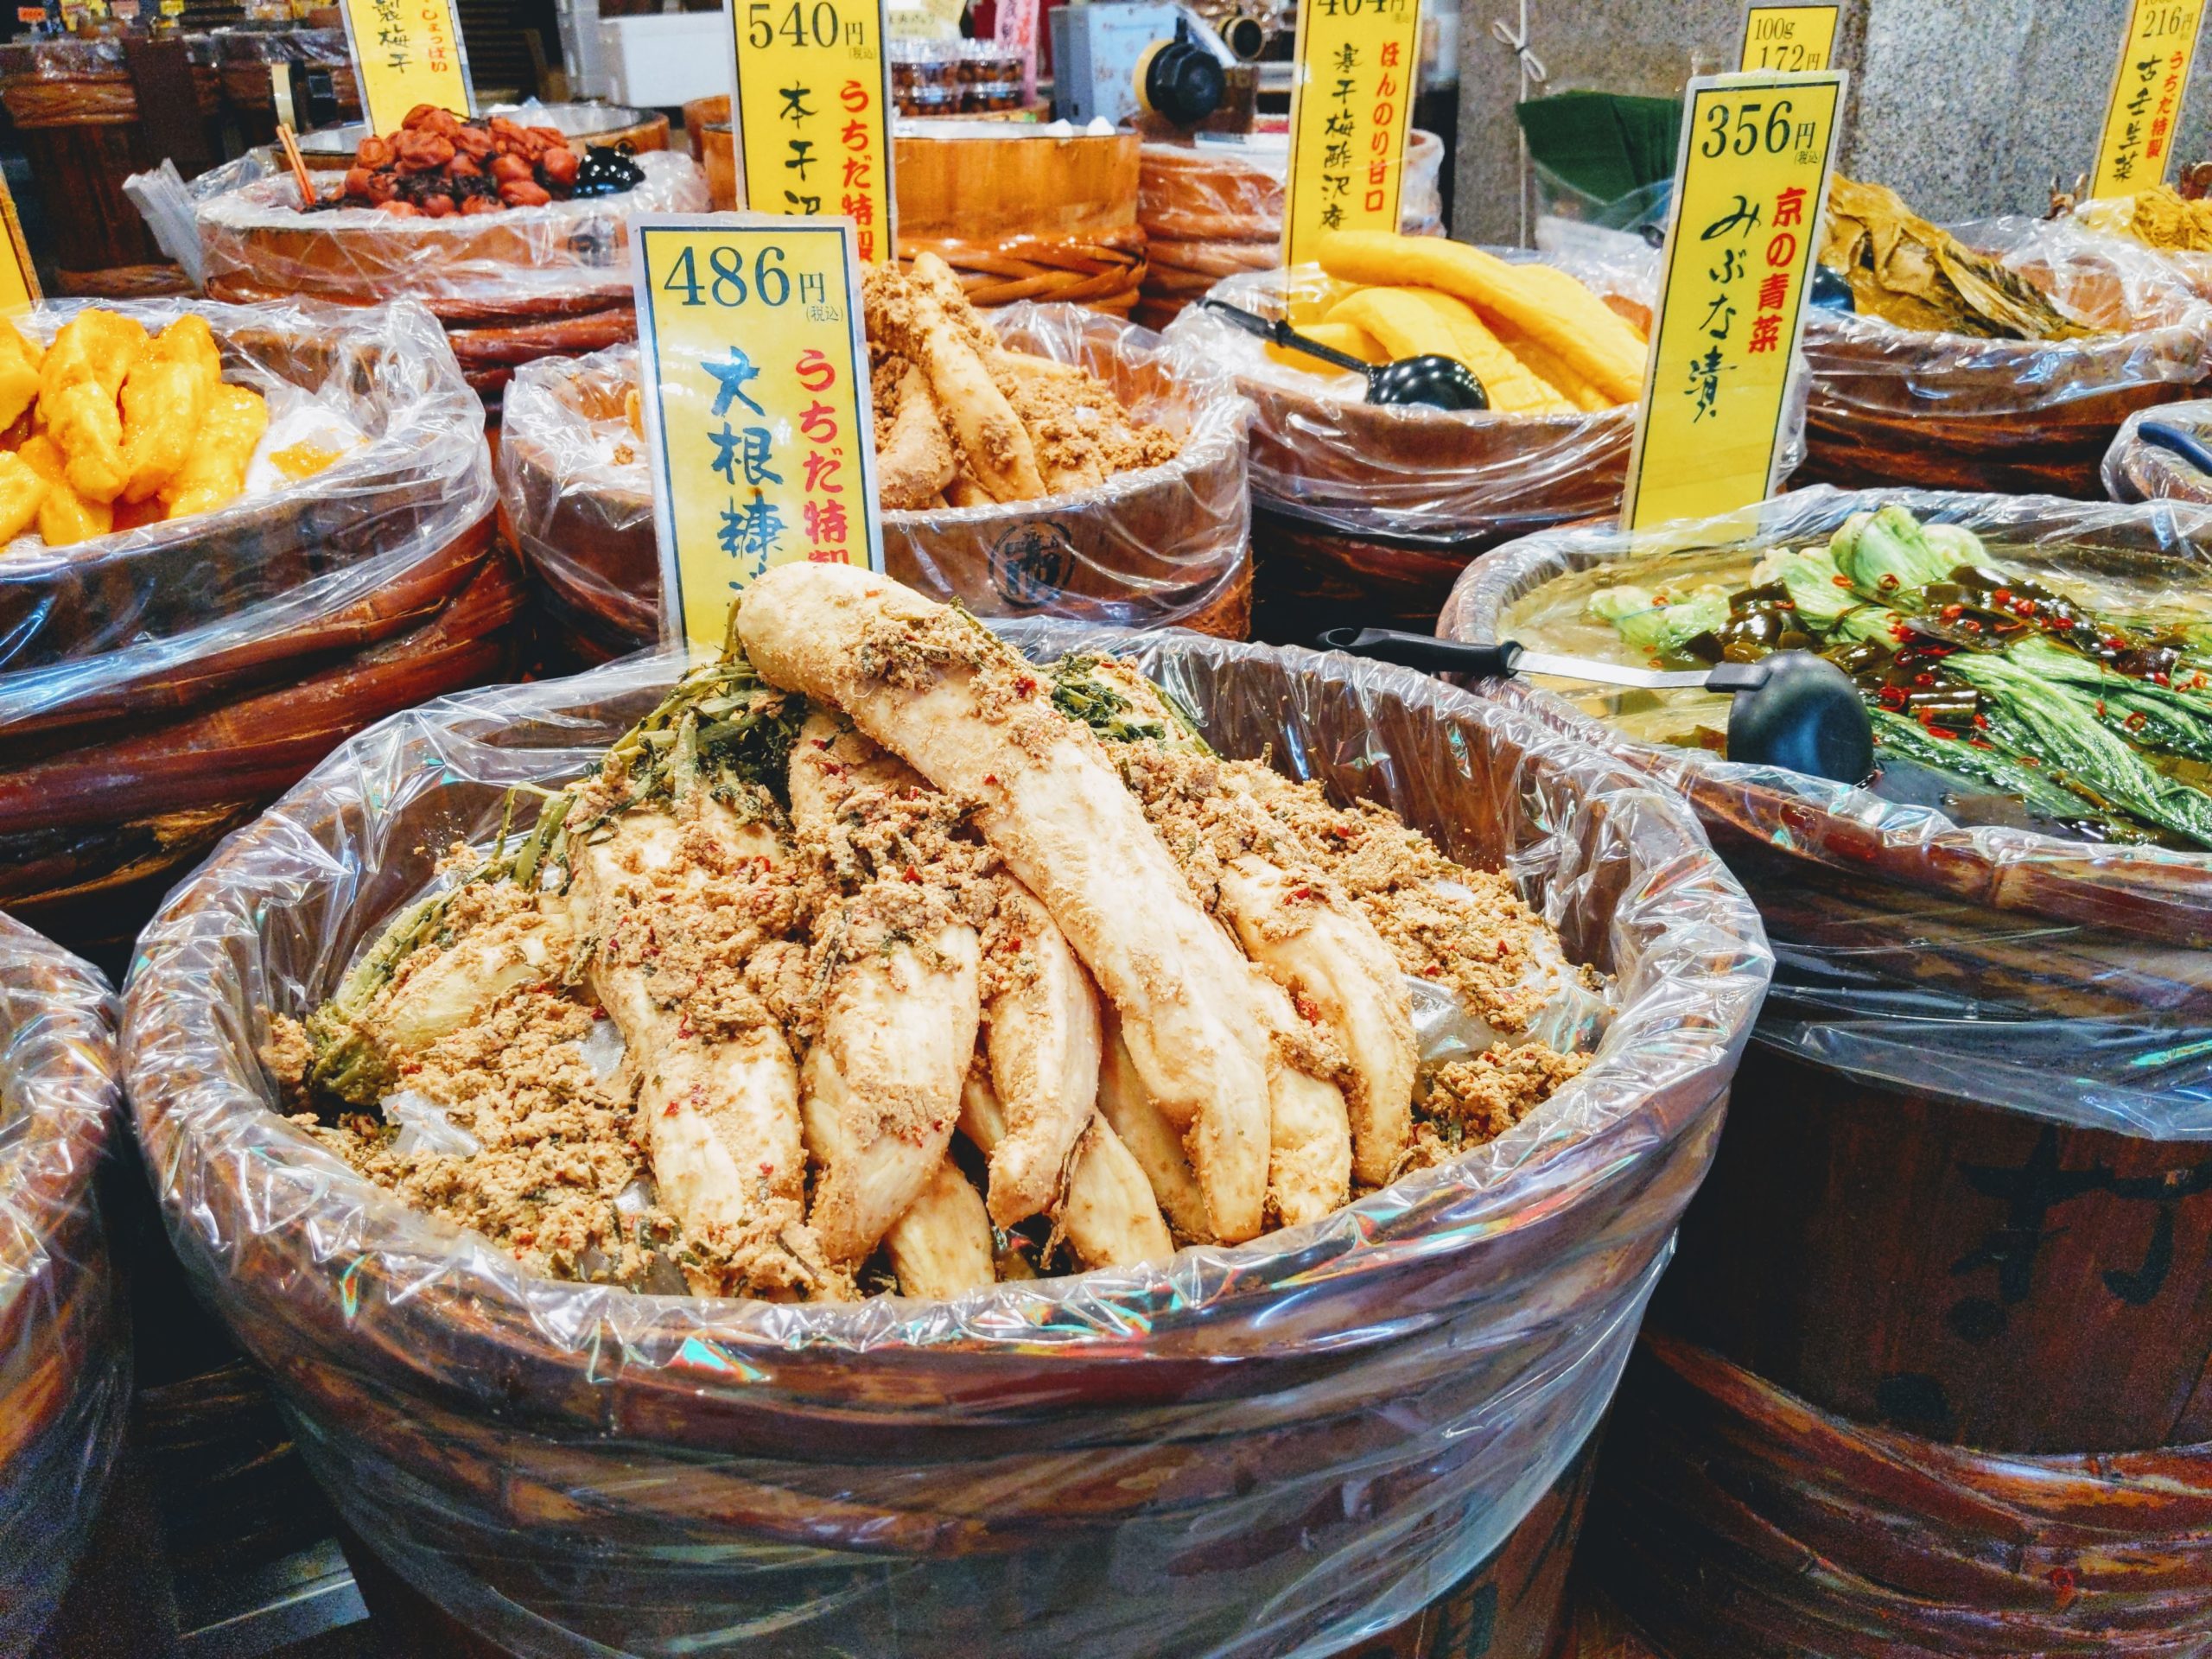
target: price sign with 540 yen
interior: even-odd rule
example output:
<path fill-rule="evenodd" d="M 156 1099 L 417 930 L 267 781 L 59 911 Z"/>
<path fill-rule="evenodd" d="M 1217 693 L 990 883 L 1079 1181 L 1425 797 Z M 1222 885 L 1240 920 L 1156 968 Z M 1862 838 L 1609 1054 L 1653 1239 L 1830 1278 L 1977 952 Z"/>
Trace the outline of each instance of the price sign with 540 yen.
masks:
<path fill-rule="evenodd" d="M 892 258 L 895 229 L 888 116 L 890 93 L 884 0 L 730 0 L 734 60 L 733 122 L 743 201 L 752 212 L 804 217 L 842 216 L 853 220 L 860 259 L 871 264 Z"/>
<path fill-rule="evenodd" d="M 1739 74 L 1692 79 L 1687 95 L 1673 209 L 1649 351 L 1642 407 L 1623 499 L 1623 527 L 1634 531 L 1666 521 L 1717 518 L 1766 499 L 1782 449 L 1813 262 L 1820 245 L 1846 77 L 1832 71 L 1809 74 Z"/>
<path fill-rule="evenodd" d="M 734 595 L 771 567 L 803 559 L 882 569 L 866 344 L 854 227 L 849 220 L 721 213 L 714 216 L 641 215 L 631 220 L 643 410 L 655 482 L 654 509 L 664 584 L 664 635 L 708 650 L 721 645 Z"/>

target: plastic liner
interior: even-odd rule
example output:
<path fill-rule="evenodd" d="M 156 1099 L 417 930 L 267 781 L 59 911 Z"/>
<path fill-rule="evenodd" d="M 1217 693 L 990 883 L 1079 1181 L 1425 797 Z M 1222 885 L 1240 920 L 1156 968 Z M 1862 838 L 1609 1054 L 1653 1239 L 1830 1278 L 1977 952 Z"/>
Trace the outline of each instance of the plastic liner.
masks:
<path fill-rule="evenodd" d="M 1324 1655 L 1391 1625 L 1444 1592 L 1505 1537 L 1571 1459 L 1603 1409 L 1680 1213 L 1711 1156 L 1725 1090 L 1769 973 L 1755 915 L 1675 799 L 1580 745 L 1408 671 L 1198 638 L 1016 623 L 1006 632 L 1033 654 L 1125 647 L 1186 698 L 1217 744 L 1390 803 L 1464 860 L 1510 868 L 1576 955 L 1618 976 L 1621 1007 L 1590 1068 L 1509 1135 L 1312 1224 L 1240 1249 L 1192 1249 L 1152 1268 L 998 1287 L 955 1302 L 797 1306 L 652 1297 L 531 1278 L 480 1239 L 402 1206 L 279 1118 L 255 1052 L 269 1007 L 303 1012 L 397 904 L 430 878 L 430 847 L 494 834 L 507 786 L 572 778 L 672 680 L 670 658 L 633 659 L 576 679 L 454 697 L 402 715 L 349 744 L 178 891 L 143 939 L 128 999 L 129 1084 L 150 1171 L 182 1259 L 289 1402 L 304 1452 L 347 1520 L 410 1581 L 474 1628 L 522 1655 L 861 1652 L 914 1656 Z"/>
<path fill-rule="evenodd" d="M 1287 162 L 1287 134 L 1255 134 L 1239 142 L 1145 143 L 1141 148 L 1137 217 L 1146 237 L 1147 262 L 1139 320 L 1156 327 L 1209 290 L 1217 281 L 1238 273 L 1274 269 L 1279 264 Z M 1443 234 L 1440 176 L 1444 146 L 1435 135 L 1416 129 L 1409 133 L 1398 228 L 1408 234 Z"/>
<path fill-rule="evenodd" d="M 210 291 L 226 298 L 255 299 L 296 295 L 373 305 L 404 294 L 423 299 L 449 321 L 472 315 L 561 315 L 628 305 L 632 292 L 626 221 L 636 213 L 704 212 L 709 206 L 704 175 L 688 156 L 660 149 L 636 156 L 645 180 L 632 191 L 476 216 L 398 218 L 372 207 L 299 212 L 296 186 L 265 151 L 253 151 L 192 181 Z"/>
<path fill-rule="evenodd" d="M 2212 1135 L 2212 854 L 2088 843 L 1999 823 L 1961 824 L 1933 805 L 1902 804 L 1861 789 L 1627 738 L 1554 691 L 1510 680 L 1484 683 L 1484 695 L 1596 745 L 1688 795 L 1721 854 L 1758 902 L 1778 959 L 1774 992 L 1760 1022 L 1759 1039 L 1811 1062 L 1907 1090 L 1928 1092 L 2091 1128 L 2172 1141 Z M 1764 503 L 1755 531 L 1724 520 L 1680 527 L 1680 545 L 1741 551 L 1745 566 L 1768 547 L 1824 542 L 1849 513 L 1896 502 L 1923 520 L 1963 524 L 1986 538 L 1995 558 L 2103 583 L 2125 581 L 2131 597 L 2150 611 L 2202 602 L 2212 512 L 2175 503 L 2134 506 L 1906 490 L 1846 493 L 1819 486 Z M 1443 636 L 1483 641 L 1513 635 L 1516 601 L 1564 574 L 1633 557 L 1615 530 L 1553 531 L 1497 550 L 1463 575 L 1438 626 Z"/>
<path fill-rule="evenodd" d="M 1300 516 L 1351 534 L 1481 544 L 1569 519 L 1617 511 L 1633 431 L 1634 408 L 1554 416 L 1449 411 L 1367 404 L 1363 379 L 1350 373 L 1313 372 L 1272 360 L 1263 343 L 1195 306 L 1175 318 L 1168 339 L 1196 358 L 1225 366 L 1257 407 L 1251 430 L 1251 486 L 1256 500 L 1289 502 Z M 1212 296 L 1270 317 L 1285 315 L 1287 285 L 1324 282 L 1315 266 L 1234 276 L 1214 287 Z M 1651 283 L 1643 273 L 1561 263 L 1647 329 Z M 1802 452 L 1793 445 L 1784 474 Z"/>
<path fill-rule="evenodd" d="M 2212 478 L 2168 450 L 2142 441 L 2138 429 L 2148 418 L 2177 428 L 2202 443 L 2212 444 L 2212 400 L 2192 400 L 2164 404 L 2128 416 L 2105 455 L 2101 470 L 2106 489 L 2114 501 L 2131 503 L 2159 499 L 2212 504 Z"/>
<path fill-rule="evenodd" d="M 1816 308 L 1808 313 L 1803 353 L 1815 377 L 1808 411 L 1808 475 L 1841 485 L 1888 484 L 2096 496 L 2098 461 L 2120 422 L 2132 410 L 2179 397 L 2212 375 L 2212 309 L 2168 264 L 2148 251 L 2071 225 L 2011 218 L 1950 227 L 1967 245 L 2002 258 L 2090 324 L 2113 332 L 2068 341 L 2028 342 L 1908 330 L 1870 315 Z"/>
<path fill-rule="evenodd" d="M 224 351 L 226 380 L 252 385 L 271 399 L 271 414 L 318 404 L 367 435 L 327 469 L 298 483 L 239 499 L 215 512 L 54 549 L 23 540 L 0 556 L 0 731 L 140 683 L 283 652 L 319 625 L 343 619 L 366 640 L 391 619 L 355 617 L 356 609 L 460 580 L 467 534 L 491 513 L 495 499 L 480 402 L 463 383 L 439 325 L 418 303 L 400 299 L 376 311 L 304 303 L 245 307 L 177 300 L 105 305 L 156 330 L 188 310 L 206 316 Z M 18 324 L 45 339 L 88 302 L 43 303 Z"/>
<path fill-rule="evenodd" d="M 1977 1452 L 1840 1418 L 1705 1349 L 1647 1332 L 1624 1381 L 1592 1510 L 1585 1554 L 1595 1577 L 1666 1649 L 1733 1659 L 1783 1652 L 1821 1659 L 1958 1659 L 1958 1656 L 2194 1655 L 2202 1652 L 2212 1599 L 2206 1588 L 2206 1523 L 2212 1519 L 2212 1446 L 2173 1446 L 2145 1452 L 2031 1455 Z"/>
<path fill-rule="evenodd" d="M 1083 495 L 971 508 L 885 514 L 886 567 L 899 581 L 989 617 L 1041 612 L 1121 626 L 1189 626 L 1242 635 L 1249 602 L 1245 431 L 1251 408 L 1221 371 L 1135 325 L 1075 306 L 1019 304 L 990 313 L 990 324 L 1010 347 L 1085 366 L 1111 386 L 1136 416 L 1180 432 L 1184 448 L 1171 463 L 1121 474 Z M 628 428 L 623 400 L 637 383 L 637 348 L 625 345 L 576 359 L 543 361 L 521 368 L 506 392 L 499 469 L 501 501 L 518 550 L 548 587 L 563 615 L 607 650 L 629 650 L 659 638 L 659 571 L 645 445 Z"/>
<path fill-rule="evenodd" d="M 92 1185 L 121 1096 L 113 996 L 97 970 L 0 913 L 0 1656 L 24 1656 L 55 1611 L 88 1533 L 121 1438 L 130 1392 L 130 1358 L 124 1320 L 111 1280 L 105 1237 Z"/>
<path fill-rule="evenodd" d="M 136 124 L 139 112 L 137 92 L 120 37 L 65 38 L 10 41 L 0 46 L 0 99 L 14 124 L 25 128 Z M 208 35 L 189 35 L 182 40 L 192 68 L 199 112 L 208 118 L 219 113 L 220 100 L 215 41 Z"/>

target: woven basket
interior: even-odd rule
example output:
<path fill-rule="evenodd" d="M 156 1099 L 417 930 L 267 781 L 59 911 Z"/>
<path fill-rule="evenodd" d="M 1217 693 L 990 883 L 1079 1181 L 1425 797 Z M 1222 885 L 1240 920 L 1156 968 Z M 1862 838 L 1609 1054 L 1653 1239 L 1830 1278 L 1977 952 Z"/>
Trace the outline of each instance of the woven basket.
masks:
<path fill-rule="evenodd" d="M 933 124 L 926 134 L 903 129 L 893 137 L 899 258 L 934 252 L 957 272 L 971 302 L 988 308 L 1025 301 L 1067 302 L 1125 317 L 1135 309 L 1147 270 L 1147 235 L 1136 220 L 1140 141 L 1131 133 L 1053 137 L 1017 124 L 948 120 Z M 737 207 L 740 184 L 726 98 L 686 105 L 686 122 L 717 210 Z"/>

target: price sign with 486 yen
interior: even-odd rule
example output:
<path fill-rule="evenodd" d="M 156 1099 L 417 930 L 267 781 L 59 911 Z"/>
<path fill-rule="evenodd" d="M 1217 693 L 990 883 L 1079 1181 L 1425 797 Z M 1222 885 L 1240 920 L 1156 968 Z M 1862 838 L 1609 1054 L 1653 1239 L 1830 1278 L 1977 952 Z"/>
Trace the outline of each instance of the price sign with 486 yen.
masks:
<path fill-rule="evenodd" d="M 734 57 L 733 121 L 745 207 L 759 213 L 849 217 L 855 224 L 859 257 L 867 264 L 891 259 L 895 230 L 888 130 L 889 88 L 885 0 L 730 0 Z"/>
<path fill-rule="evenodd" d="M 643 411 L 655 479 L 654 508 L 664 583 L 664 636 L 707 651 L 721 645 L 734 596 L 770 567 L 802 559 L 882 569 L 868 375 L 854 227 L 849 220 L 720 213 L 713 216 L 641 215 L 632 221 Z"/>

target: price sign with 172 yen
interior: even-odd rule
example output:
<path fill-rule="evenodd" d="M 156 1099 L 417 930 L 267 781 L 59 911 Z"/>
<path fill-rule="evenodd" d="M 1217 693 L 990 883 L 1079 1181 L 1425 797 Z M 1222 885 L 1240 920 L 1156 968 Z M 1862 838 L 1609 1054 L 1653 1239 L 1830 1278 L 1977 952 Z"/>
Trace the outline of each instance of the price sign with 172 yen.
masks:
<path fill-rule="evenodd" d="M 728 214 L 637 216 L 631 222 L 643 410 L 655 482 L 654 510 L 664 585 L 664 637 L 709 651 L 721 645 L 734 595 L 771 567 L 804 559 L 882 569 L 867 351 L 854 226 L 849 219 Z"/>
<path fill-rule="evenodd" d="M 1745 10 L 1738 68 L 1744 72 L 1807 73 L 1832 67 L 1841 9 L 1840 3 L 1816 4 L 1770 4 L 1751 0 Z"/>
<path fill-rule="evenodd" d="M 2180 133 L 2180 118 L 2202 21 L 2203 0 L 2135 0 L 2128 10 L 2126 33 L 2113 70 L 2107 113 L 2089 183 L 2089 197 L 2128 197 L 2152 188 L 2165 180 Z"/>
<path fill-rule="evenodd" d="M 1293 80 L 1282 253 L 1286 267 L 1312 260 L 1322 236 L 1340 229 L 1396 231 L 1412 105 L 1419 90 L 1420 0 L 1299 0 Z"/>
<path fill-rule="evenodd" d="M 1813 264 L 1820 242 L 1846 79 L 1840 71 L 1789 75 L 1736 74 L 1690 81 L 1639 419 L 1623 499 L 1622 525 L 1633 532 L 1667 521 L 1713 518 L 1763 501 L 1770 493 L 1784 437 Z"/>
<path fill-rule="evenodd" d="M 365 121 L 372 132 L 385 136 L 398 130 L 405 116 L 417 105 L 429 105 L 466 118 L 474 113 L 471 80 L 455 0 L 341 0 L 340 10 L 360 92 Z"/>
<path fill-rule="evenodd" d="M 728 0 L 734 41 L 733 124 L 743 203 L 751 212 L 804 217 L 844 216 L 854 223 L 859 257 L 866 264 L 891 260 L 895 239 L 885 0 Z"/>

